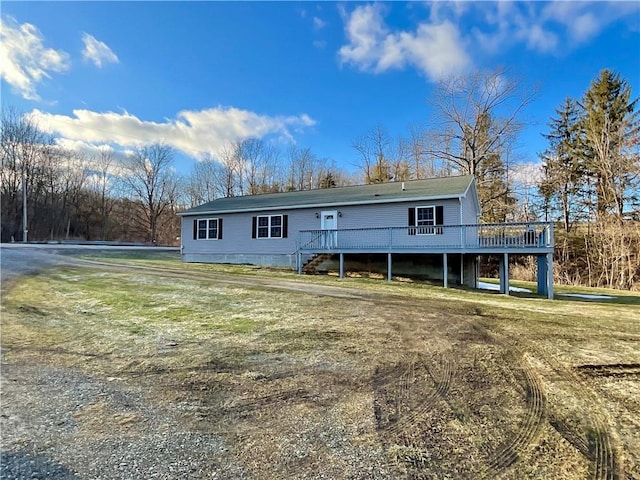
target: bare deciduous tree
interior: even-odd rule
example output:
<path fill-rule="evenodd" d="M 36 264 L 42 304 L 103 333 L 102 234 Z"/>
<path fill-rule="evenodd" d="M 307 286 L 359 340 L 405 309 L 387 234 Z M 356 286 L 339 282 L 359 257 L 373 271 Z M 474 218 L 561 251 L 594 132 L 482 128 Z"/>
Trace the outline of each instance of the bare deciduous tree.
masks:
<path fill-rule="evenodd" d="M 431 133 L 433 142 L 429 142 L 427 153 L 436 158 L 452 164 L 459 173 L 475 175 L 478 181 L 478 189 L 483 205 L 483 211 L 490 212 L 488 220 L 497 221 L 504 216 L 512 200 L 509 194 L 507 177 L 508 173 L 504 159 L 509 158 L 517 137 L 523 126 L 521 116 L 524 109 L 534 98 L 534 93 L 525 92 L 519 81 L 508 78 L 504 70 L 500 69 L 490 73 L 476 72 L 470 75 L 450 77 L 440 82 L 430 103 L 436 112 L 437 124 Z"/>
<path fill-rule="evenodd" d="M 316 174 L 318 160 L 312 152 L 310 148 L 303 148 L 293 144 L 288 148 L 288 173 L 286 181 L 286 190 L 293 191 L 308 190 L 314 188 L 314 181 Z"/>
<path fill-rule="evenodd" d="M 478 72 L 464 76 L 453 76 L 443 80 L 438 85 L 433 98 L 429 102 L 436 112 L 437 125 L 433 133 L 439 141 L 429 146 L 429 152 L 437 158 L 454 164 L 460 172 L 475 175 L 484 159 L 493 154 L 510 149 L 523 125 L 520 117 L 525 107 L 531 103 L 536 93 L 524 92 L 519 81 L 508 78 L 504 70 L 500 69 L 490 73 Z M 486 131 L 485 121 L 491 119 L 490 130 Z"/>
<path fill-rule="evenodd" d="M 96 194 L 98 198 L 98 213 L 100 224 L 100 238 L 107 241 L 110 237 L 110 218 L 119 194 L 121 179 L 115 172 L 117 164 L 113 149 L 106 146 L 102 146 L 91 160 L 91 170 L 88 180 L 88 188 Z"/>
<path fill-rule="evenodd" d="M 41 131 L 33 120 L 14 109 L 10 108 L 3 111 L 0 136 L 1 159 L 0 180 L 0 198 L 2 218 L 2 240 L 6 241 L 12 238 L 21 239 L 25 231 L 36 231 L 38 227 L 37 220 L 33 215 L 35 201 L 45 182 L 43 178 L 45 163 L 44 159 L 50 152 L 54 143 L 53 137 Z M 28 225 L 23 225 L 23 193 L 25 194 L 28 211 Z"/>
<path fill-rule="evenodd" d="M 127 165 L 128 174 L 125 180 L 134 199 L 141 203 L 141 216 L 140 223 L 146 234 L 147 241 L 156 242 L 160 217 L 169 209 L 177 185 L 175 173 L 172 168 L 173 156 L 173 150 L 167 145 L 156 143 L 152 145 L 137 149 L 128 160 Z"/>
<path fill-rule="evenodd" d="M 392 179 L 391 167 L 389 159 L 395 156 L 392 139 L 382 125 L 378 124 L 368 132 L 358 138 L 352 143 L 352 147 L 359 153 L 360 160 L 358 166 L 362 171 L 365 183 L 382 183 L 387 182 Z"/>

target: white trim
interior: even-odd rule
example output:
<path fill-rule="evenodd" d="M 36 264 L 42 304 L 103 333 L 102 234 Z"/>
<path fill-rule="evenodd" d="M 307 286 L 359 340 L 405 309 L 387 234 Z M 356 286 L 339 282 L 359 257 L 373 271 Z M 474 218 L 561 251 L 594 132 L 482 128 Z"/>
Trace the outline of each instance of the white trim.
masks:
<path fill-rule="evenodd" d="M 260 215 L 256 216 L 256 239 L 284 238 L 283 233 L 284 214 L 277 214 L 275 215 Z M 272 236 L 272 228 L 279 227 L 280 229 L 280 236 Z M 259 221 L 260 218 L 268 218 L 268 224 L 265 226 L 260 226 Z M 280 225 L 272 225 L 272 218 L 280 216 Z M 260 228 L 267 228 L 268 236 L 260 236 L 259 234 Z"/>
<path fill-rule="evenodd" d="M 418 206 L 414 207 L 415 223 L 416 235 L 436 235 L 436 205 L 424 205 L 422 206 Z M 418 225 L 418 209 L 432 209 L 433 215 L 433 224 L 425 225 Z M 420 233 L 420 228 L 425 229 L 431 228 L 431 232 Z"/>
<path fill-rule="evenodd" d="M 338 211 L 336 210 L 330 210 L 328 211 L 321 211 L 320 218 L 320 224 L 321 222 L 320 229 L 323 230 L 335 230 L 333 229 L 326 228 L 326 222 L 327 218 L 325 217 L 331 216 L 336 230 L 338 227 Z"/>
<path fill-rule="evenodd" d="M 203 240 L 219 240 L 219 228 L 220 224 L 219 222 L 220 218 L 218 217 L 211 218 L 210 216 L 205 218 L 197 218 L 193 220 L 197 222 L 196 225 L 196 237 L 194 240 L 198 241 Z M 206 227 L 204 230 L 206 235 L 204 238 L 200 238 L 200 221 L 207 221 Z M 216 222 L 215 233 L 215 237 L 209 237 L 209 233 L 211 229 L 209 224 L 212 220 Z"/>

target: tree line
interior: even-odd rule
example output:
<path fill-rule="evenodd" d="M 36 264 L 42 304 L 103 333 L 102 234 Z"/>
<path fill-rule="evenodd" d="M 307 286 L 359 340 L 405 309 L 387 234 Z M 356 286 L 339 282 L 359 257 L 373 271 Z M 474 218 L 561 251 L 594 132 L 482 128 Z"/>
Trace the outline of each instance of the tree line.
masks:
<path fill-rule="evenodd" d="M 2 229 L 2 242 L 21 241 L 26 237 L 30 241 L 77 239 L 151 243 L 175 245 L 180 243 L 179 211 L 222 197 L 334 187 L 355 182 L 353 177 L 335 166 L 333 162 L 318 157 L 308 148 L 292 145 L 284 152 L 258 138 L 239 139 L 223 147 L 218 157 L 208 155 L 197 163 L 189 175 L 179 175 L 174 167 L 176 151 L 161 142 L 137 148 L 125 156 L 104 145 L 90 154 L 59 147 L 54 136 L 46 134 L 28 117 L 12 109 L 3 112 L 1 131 L 2 168 L 0 174 L 0 190 Z"/>
<path fill-rule="evenodd" d="M 632 99 L 629 83 L 613 71 L 603 70 L 581 99 L 568 98 L 557 108 L 546 136 L 550 147 L 540 155 L 544 173 L 539 185 L 545 219 L 558 220 L 562 228 L 558 237 L 556 253 L 560 268 L 559 274 L 563 281 L 607 286 L 613 288 L 632 288 L 640 283 L 640 204 L 640 124 L 636 110 L 638 99 Z"/>
<path fill-rule="evenodd" d="M 603 70 L 591 83 L 581 99 L 567 98 L 555 111 L 544 136 L 549 146 L 539 155 L 541 169 L 524 171 L 517 155 L 517 138 L 523 127 L 522 113 L 535 98 L 537 92 L 524 90 L 518 80 L 508 78 L 502 69 L 491 73 L 478 73 L 463 77 L 453 77 L 440 82 L 430 100 L 435 116 L 427 127 L 409 129 L 407 136 L 393 140 L 379 124 L 352 144 L 359 154 L 361 172 L 366 182 L 373 183 L 457 174 L 475 175 L 482 211 L 482 220 L 487 223 L 514 221 L 552 221 L 558 224 L 555 255 L 557 282 L 626 289 L 640 288 L 640 124 L 637 111 L 638 99 L 633 99 L 630 84 L 614 71 Z M 535 275 L 535 264 L 529 259 L 521 261 L 518 271 L 529 280 Z"/>
<path fill-rule="evenodd" d="M 545 135 L 548 147 L 538 155 L 541 167 L 524 175 L 518 152 L 518 137 L 524 126 L 523 113 L 537 95 L 503 70 L 447 78 L 439 82 L 429 100 L 434 116 L 425 124 L 408 127 L 407 134 L 394 138 L 379 124 L 353 140 L 355 171 L 347 171 L 328 159 L 320 158 L 309 148 L 293 144 L 283 149 L 258 138 L 238 139 L 220 147 L 217 154 L 201 158 L 187 176 L 178 175 L 173 166 L 175 151 L 162 143 L 138 147 L 125 156 L 105 146 L 86 154 L 60 147 L 53 136 L 44 133 L 28 117 L 9 108 L 3 112 L 1 130 L 2 167 L 0 185 L 3 242 L 22 240 L 25 228 L 29 240 L 73 239 L 139 241 L 163 244 L 179 244 L 180 227 L 177 211 L 222 197 L 334 187 L 357 183 L 377 183 L 464 174 L 476 176 L 484 222 L 553 220 L 557 224 L 556 281 L 619 288 L 636 288 L 640 282 L 640 228 L 639 223 L 640 149 L 637 101 L 632 98 L 629 83 L 611 70 L 603 70 L 580 99 L 567 98 L 555 111 Z M 23 194 L 27 201 L 27 226 L 23 225 Z"/>

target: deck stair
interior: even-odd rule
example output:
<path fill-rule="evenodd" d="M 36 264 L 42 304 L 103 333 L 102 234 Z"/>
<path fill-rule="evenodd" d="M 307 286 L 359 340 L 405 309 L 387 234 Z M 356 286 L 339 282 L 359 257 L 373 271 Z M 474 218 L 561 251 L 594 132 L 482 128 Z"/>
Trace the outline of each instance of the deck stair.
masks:
<path fill-rule="evenodd" d="M 302 272 L 306 274 L 319 274 L 317 267 L 327 260 L 331 259 L 332 254 L 316 254 L 304 264 L 302 268 Z"/>

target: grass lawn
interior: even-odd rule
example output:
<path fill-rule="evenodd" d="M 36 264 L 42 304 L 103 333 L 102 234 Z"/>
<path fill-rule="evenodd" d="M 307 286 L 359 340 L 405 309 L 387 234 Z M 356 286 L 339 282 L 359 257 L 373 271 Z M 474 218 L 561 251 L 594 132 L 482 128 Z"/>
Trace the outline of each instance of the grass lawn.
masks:
<path fill-rule="evenodd" d="M 508 296 L 413 283 L 327 276 L 298 276 L 288 271 L 247 266 L 180 264 L 178 255 L 147 256 L 125 255 L 83 257 L 95 263 L 84 266 L 60 267 L 18 280 L 2 300 L 2 345 L 4 362 L 25 362 L 76 370 L 102 381 L 118 382 L 124 388 L 144 392 L 146 401 L 176 415 L 195 434 L 221 437 L 229 448 L 211 460 L 224 479 L 226 472 L 244 471 L 250 478 L 640 478 L 640 296 L 628 293 L 556 287 L 557 294 L 566 292 L 615 295 L 615 300 L 590 301 L 568 298 L 552 301 L 529 295 Z M 82 434 L 105 434 L 94 418 Z M 108 409 L 95 409 L 95 415 L 108 415 Z M 529 283 L 511 282 L 529 289 Z"/>

